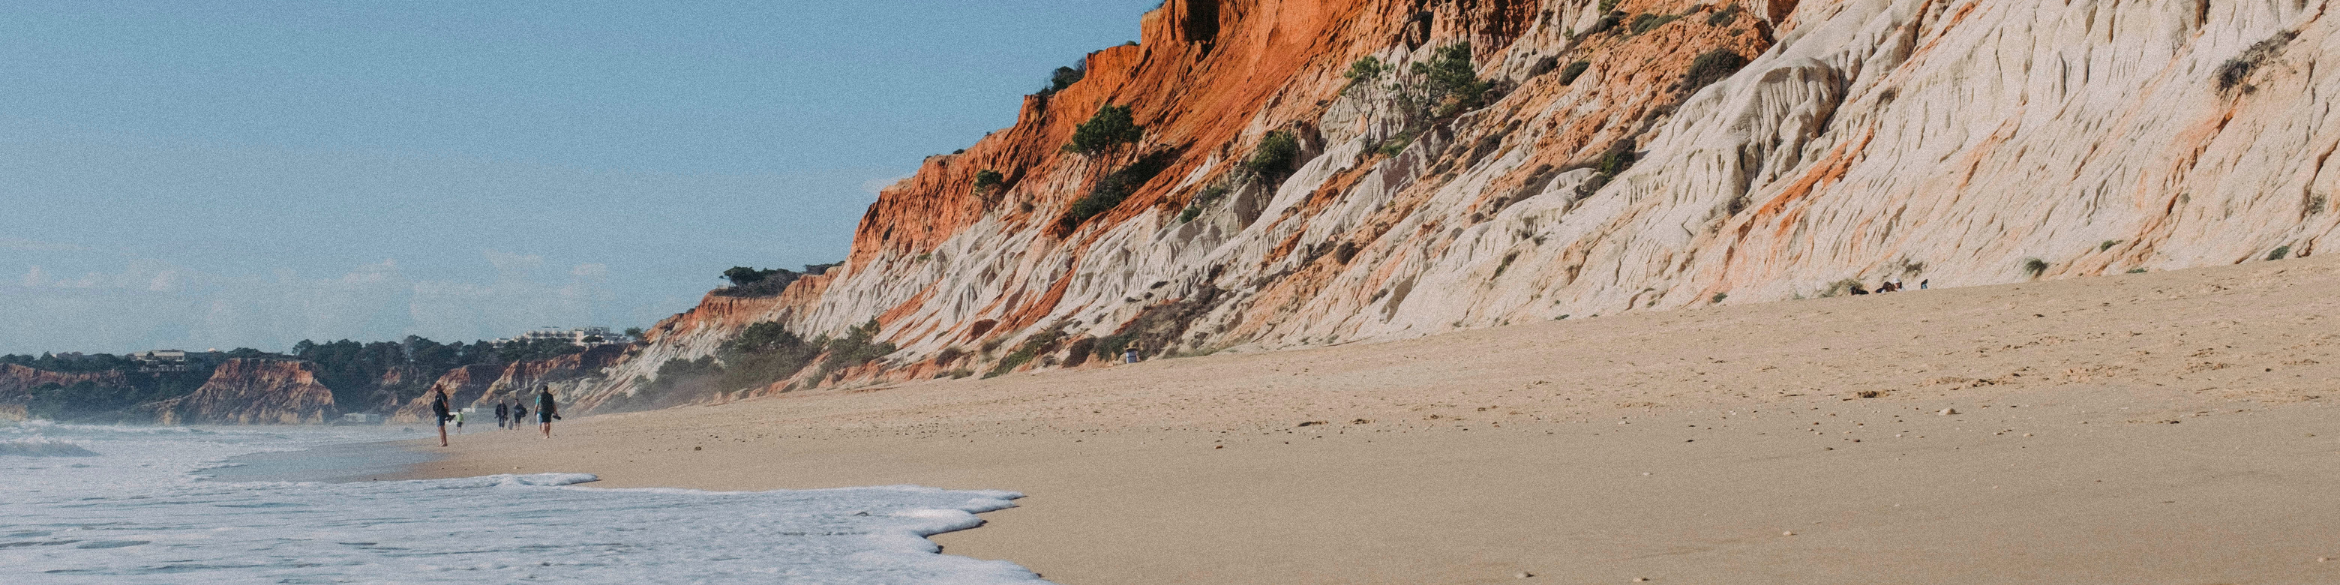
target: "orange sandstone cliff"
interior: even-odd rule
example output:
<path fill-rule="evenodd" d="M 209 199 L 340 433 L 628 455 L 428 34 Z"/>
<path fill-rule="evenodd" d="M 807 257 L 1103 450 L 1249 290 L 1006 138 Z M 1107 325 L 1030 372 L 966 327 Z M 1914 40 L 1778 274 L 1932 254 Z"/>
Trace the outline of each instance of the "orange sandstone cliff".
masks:
<path fill-rule="evenodd" d="M 105 371 L 80 373 L 47 371 L 15 364 L 0 364 L 0 420 L 22 420 L 27 418 L 27 403 L 31 397 L 30 390 L 50 385 L 68 387 L 87 382 L 103 386 L 123 386 L 130 383 L 120 371 Z"/>
<path fill-rule="evenodd" d="M 953 155 L 932 157 L 868 209 L 846 265 L 768 298 L 708 297 L 700 307 L 659 324 L 639 352 L 564 397 L 588 405 L 638 393 L 667 361 L 708 357 L 749 324 L 773 320 L 807 336 L 832 335 L 873 320 L 898 352 L 825 380 L 889 380 L 1079 364 L 1096 349 L 1127 344 L 1147 355 L 1278 348 L 1407 337 L 1508 323 L 1828 295 L 1884 284 L 1961 286 L 2282 259 L 2319 253 L 2340 223 L 2340 171 L 2327 164 L 2340 143 L 2340 77 L 2313 73 L 2340 50 L 2326 15 L 2330 0 L 2132 3 L 2091 0 L 1782 0 L 1704 3 L 1681 0 L 1170 0 L 1141 22 L 1141 42 L 1088 55 L 1085 79 L 1058 93 L 1027 97 L 1017 123 Z M 1437 65 L 1443 48 L 1468 44 L 1466 69 L 1489 85 L 1485 100 L 1420 108 L 1414 65 Z M 1076 126 L 1106 105 L 1128 105 L 1144 138 L 1123 151 L 1090 158 L 1063 151 Z M 1092 218 L 1074 212 L 1106 176 L 1154 153 L 1163 168 Z M 1300 152 L 1289 171 L 1255 172 L 1245 166 L 1271 134 L 1294 137 Z M 1391 65 L 1397 73 L 1356 82 L 1343 75 L 1366 56 Z M 977 172 L 1000 172 L 1004 186 L 976 189 Z M 739 390 L 769 393 L 807 380 Z"/>
<path fill-rule="evenodd" d="M 233 359 L 219 366 L 208 381 L 192 394 L 146 405 L 154 412 L 158 423 L 166 425 L 201 424 L 237 425 L 274 424 L 318 424 L 338 415 L 330 389 L 318 382 L 310 365 L 300 361 L 257 359 Z"/>

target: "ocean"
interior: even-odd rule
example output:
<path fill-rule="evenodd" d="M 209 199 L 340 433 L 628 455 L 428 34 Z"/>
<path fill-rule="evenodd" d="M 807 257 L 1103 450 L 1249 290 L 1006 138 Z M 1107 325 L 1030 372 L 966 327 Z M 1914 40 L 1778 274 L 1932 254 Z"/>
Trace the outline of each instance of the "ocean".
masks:
<path fill-rule="evenodd" d="M 61 425 L 38 422 L 0 424 L 0 584 L 351 583 L 720 583 L 988 585 L 1045 583 L 1015 564 L 944 555 L 924 536 L 978 526 L 977 513 L 1011 507 L 1020 494 L 996 491 L 956 491 L 910 486 L 767 492 L 713 492 L 671 489 L 597 489 L 585 474 L 502 475 L 461 479 L 332 483 L 242 480 L 345 465 L 312 465 L 317 457 L 373 453 L 396 460 L 396 450 L 339 446 L 404 438 L 381 428 L 182 428 Z M 238 457 L 270 470 L 251 474 L 218 466 Z"/>

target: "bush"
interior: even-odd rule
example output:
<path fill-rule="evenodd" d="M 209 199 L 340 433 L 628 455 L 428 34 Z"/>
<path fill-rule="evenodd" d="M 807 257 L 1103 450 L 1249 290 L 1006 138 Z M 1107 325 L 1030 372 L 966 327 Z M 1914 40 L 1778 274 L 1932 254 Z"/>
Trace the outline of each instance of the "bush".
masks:
<path fill-rule="evenodd" d="M 1737 4 L 1731 4 L 1723 9 L 1716 11 L 1708 16 L 1706 24 L 1712 27 L 1719 27 L 1728 26 L 1735 23 L 1744 10 Z"/>
<path fill-rule="evenodd" d="M 1713 304 L 1722 304 L 1728 297 L 1727 293 L 1717 293 L 1711 297 L 1710 302 Z"/>
<path fill-rule="evenodd" d="M 1054 93 L 1063 90 L 1080 81 L 1086 76 L 1083 69 L 1068 66 L 1058 68 L 1051 74 L 1049 86 L 1046 93 Z"/>
<path fill-rule="evenodd" d="M 1353 61 L 1351 67 L 1342 74 L 1352 85 L 1367 84 L 1378 80 L 1385 74 L 1391 70 L 1391 66 L 1373 56 L 1366 56 Z"/>
<path fill-rule="evenodd" d="M 1295 136 L 1289 131 L 1280 130 L 1270 132 L 1262 139 L 1253 155 L 1246 163 L 1246 167 L 1264 178 L 1279 177 L 1294 170 L 1300 155 L 1300 146 Z"/>
<path fill-rule="evenodd" d="M 1418 133 L 1414 130 L 1407 130 L 1389 138 L 1378 147 L 1377 151 L 1384 156 L 1394 157 L 1403 152 L 1411 143 Z"/>
<path fill-rule="evenodd" d="M 1004 186 L 1004 176 L 1001 172 L 991 169 L 984 169 L 976 173 L 973 183 L 973 188 L 980 192 Z"/>
<path fill-rule="evenodd" d="M 1060 221 L 1066 229 L 1077 227 L 1091 218 L 1111 210 L 1119 205 L 1142 186 L 1168 168 L 1169 164 L 1176 159 L 1172 151 L 1162 151 L 1147 156 L 1104 177 L 1088 195 L 1077 201 Z"/>
<path fill-rule="evenodd" d="M 820 274 L 836 264 L 807 265 L 802 273 L 781 269 L 760 270 L 744 266 L 731 268 L 723 273 L 723 278 L 732 282 L 733 286 L 714 291 L 718 296 L 741 297 L 766 297 L 778 295 L 796 280 L 803 276 Z"/>
<path fill-rule="evenodd" d="M 2049 264 L 2042 260 L 2034 257 L 2035 258 L 2027 258 L 2022 262 L 2021 268 L 2024 274 L 2031 278 L 2037 278 L 2043 274 L 2049 268 Z"/>
<path fill-rule="evenodd" d="M 1215 185 L 1204 189 L 1193 198 L 1179 216 L 1179 222 L 1184 223 L 1192 220 L 1196 217 L 1206 208 L 1221 198 L 1228 192 L 1229 188 L 1223 185 Z"/>
<path fill-rule="evenodd" d="M 1636 35 L 1645 33 L 1679 19 L 1682 15 L 1662 15 L 1646 13 L 1634 16 L 1630 26 L 1631 32 Z"/>
<path fill-rule="evenodd" d="M 1616 12 L 1608 12 L 1593 25 L 1578 36 L 1587 36 L 1596 35 L 1613 29 L 1623 22 L 1624 14 Z"/>
<path fill-rule="evenodd" d="M 2270 261 L 2282 260 L 2288 257 L 2291 250 L 2290 245 L 2285 245 L 2274 249 L 2264 258 Z"/>
<path fill-rule="evenodd" d="M 1559 83 L 1564 86 L 1571 85 L 1575 80 L 1589 69 L 1589 61 L 1576 61 L 1569 64 L 1560 71 Z"/>
<path fill-rule="evenodd" d="M 1067 152 L 1092 157 L 1110 153 L 1125 145 L 1138 143 L 1143 137 L 1143 127 L 1136 124 L 1130 107 L 1107 104 L 1088 120 L 1077 126 L 1071 141 L 1063 148 Z"/>
<path fill-rule="evenodd" d="M 1580 198 L 1590 196 L 1611 181 L 1614 177 L 1628 169 L 1636 162 L 1636 155 L 1631 149 L 1629 144 L 1621 143 L 1613 146 L 1590 166 L 1595 170 L 1595 174 L 1579 187 L 1577 195 Z"/>
<path fill-rule="evenodd" d="M 1222 290 L 1213 287 L 1204 289 L 1193 296 L 1148 307 L 1137 316 L 1117 329 L 1115 334 L 1099 339 L 1092 349 L 1093 355 L 1110 360 L 1116 359 L 1128 349 L 1137 349 L 1141 358 L 1164 354 L 1173 349 L 1194 321 L 1214 308 L 1222 295 Z"/>
<path fill-rule="evenodd" d="M 1748 64 L 1748 60 L 1739 54 L 1723 49 L 1716 49 L 1700 55 L 1695 59 L 1685 76 L 1682 86 L 1685 92 L 1694 93 L 1706 86 L 1726 78 Z"/>
<path fill-rule="evenodd" d="M 1438 105 L 1436 116 L 1441 117 L 1478 106 L 1492 84 L 1479 79 L 1476 75 L 1472 57 L 1472 44 L 1465 42 L 1438 48 L 1431 59 L 1413 64 L 1412 72 L 1423 78 L 1431 92 L 1429 102 Z"/>
<path fill-rule="evenodd" d="M 2216 78 L 2221 91 L 2230 90 L 2242 84 L 2251 72 L 2281 51 L 2298 33 L 2291 31 L 2282 31 L 2271 37 L 2253 45 L 2241 55 L 2227 61 L 2217 69 Z"/>
<path fill-rule="evenodd" d="M 1063 336 L 1062 324 L 1033 334 L 983 376 L 986 379 L 1006 374 L 1044 354 L 1053 352 Z"/>

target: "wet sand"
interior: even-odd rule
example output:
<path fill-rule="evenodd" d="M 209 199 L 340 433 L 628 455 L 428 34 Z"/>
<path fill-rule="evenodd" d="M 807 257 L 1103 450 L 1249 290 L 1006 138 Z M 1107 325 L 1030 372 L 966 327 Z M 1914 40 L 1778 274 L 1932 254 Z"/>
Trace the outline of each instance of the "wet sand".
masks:
<path fill-rule="evenodd" d="M 988 527 L 936 537 L 949 553 L 1017 561 L 1059 583 L 1477 583 L 1512 582 L 1607 583 L 2017 582 L 2262 583 L 2340 582 L 2340 551 L 2340 413 L 2330 407 L 2340 391 L 2340 261 L 2306 259 L 2213 269 L 1748 305 L 1531 324 L 1387 343 L 1171 360 L 1061 372 L 815 392 L 722 405 L 586 418 L 558 425 L 553 441 L 516 433 L 462 437 L 447 459 L 416 468 L 423 477 L 567 471 L 601 474 L 604 485 L 742 490 L 896 484 L 1025 491 L 1020 508 L 987 514 Z"/>

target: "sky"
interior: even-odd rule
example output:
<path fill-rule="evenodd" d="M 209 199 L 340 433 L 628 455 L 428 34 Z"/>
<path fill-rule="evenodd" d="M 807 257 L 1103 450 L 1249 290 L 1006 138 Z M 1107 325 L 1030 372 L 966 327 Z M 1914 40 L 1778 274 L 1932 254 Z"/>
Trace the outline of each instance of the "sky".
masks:
<path fill-rule="evenodd" d="M 1043 86 L 1050 71 L 1095 50 L 1137 39 L 1139 18 L 1157 0 L 837 1 L 186 1 L 14 0 L 0 4 L 0 353 L 92 352 L 249 347 L 282 352 L 301 339 L 397 340 L 411 334 L 446 341 L 502 338 L 539 327 L 645 327 L 694 305 L 728 266 L 794 267 L 843 259 L 855 225 L 880 188 L 913 172 L 925 156 L 949 152 L 1013 124 L 1022 96 Z"/>

